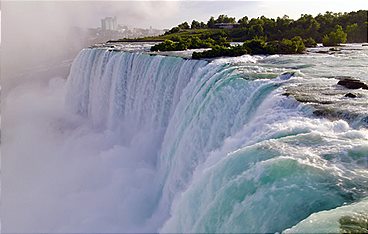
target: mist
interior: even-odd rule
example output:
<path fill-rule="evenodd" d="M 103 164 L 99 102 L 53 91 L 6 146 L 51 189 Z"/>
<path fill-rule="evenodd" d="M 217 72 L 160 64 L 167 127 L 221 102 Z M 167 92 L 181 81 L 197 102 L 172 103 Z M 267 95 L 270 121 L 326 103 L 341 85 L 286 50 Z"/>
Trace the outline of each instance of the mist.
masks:
<path fill-rule="evenodd" d="M 19 86 L 11 91 L 3 103 L 4 121 L 2 155 L 2 179 L 2 228 L 4 232 L 99 232 L 144 231 L 155 230 L 152 228 L 139 230 L 130 228 L 137 227 L 138 220 L 133 217 L 140 217 L 138 204 L 148 200 L 154 171 L 150 165 L 141 165 L 145 160 L 139 160 L 139 155 L 144 155 L 141 148 L 128 147 L 122 143 L 122 135 L 109 131 L 99 131 L 93 128 L 89 122 L 64 110 L 65 81 L 59 77 L 51 80 L 47 86 L 35 83 Z M 134 142 L 136 146 L 147 145 L 147 142 Z"/>
<path fill-rule="evenodd" d="M 3 87 L 7 91 L 7 86 L 11 87 L 32 77 L 32 80 L 36 79 L 33 75 L 38 71 L 42 69 L 44 71 L 64 65 L 59 71 L 60 75 L 66 78 L 71 61 L 81 49 L 91 45 L 87 37 L 87 29 L 100 27 L 100 19 L 109 16 L 117 16 L 119 23 L 135 27 L 141 27 L 158 26 L 152 25 L 152 21 L 165 21 L 166 17 L 171 17 L 177 13 L 177 2 L 91 2 L 83 1 L 79 2 L 69 1 L 52 1 L 42 2 L 20 1 L 4 1 L 2 4 L 2 68 Z M 22 75 L 26 70 L 28 74 L 24 76 Z M 54 71 L 51 75 L 55 75 Z"/>
<path fill-rule="evenodd" d="M 137 138 L 130 139 L 136 147 L 130 147 L 123 143 L 121 132 L 103 131 L 96 130 L 89 122 L 65 109 L 66 82 L 72 61 L 82 48 L 89 46 L 83 29 L 90 27 L 98 27 L 102 17 L 118 14 L 126 18 L 132 24 L 144 14 L 147 19 L 157 13 L 158 4 L 135 3 L 131 5 L 127 2 L 119 4 L 108 2 L 14 2 L 6 1 L 1 4 L 2 24 L 1 59 L 2 95 L 1 99 L 2 109 L 2 193 L 1 220 L 3 232 L 33 233 L 40 232 L 127 232 L 144 232 L 157 230 L 157 224 L 144 224 L 141 219 L 142 215 L 137 207 L 149 198 L 154 171 L 152 165 L 146 163 L 145 156 L 151 149 L 153 143 Z M 168 2 L 167 6 L 176 5 Z M 163 13 L 168 8 L 161 8 Z"/>
<path fill-rule="evenodd" d="M 91 27 L 99 27 L 101 18 L 108 16 L 117 16 L 119 24 L 137 27 L 169 28 L 181 22 L 190 20 L 194 17 L 186 13 L 194 10 L 196 20 L 206 20 L 212 15 L 223 13 L 238 16 L 247 15 L 247 12 L 236 13 L 237 3 L 228 3 L 228 9 L 219 8 L 216 10 L 208 9 L 204 12 L 206 4 L 199 6 L 197 2 L 186 3 L 192 7 L 185 9 L 183 3 L 171 1 L 165 2 L 100 2 L 90 1 L 32 2 L 6 1 L 1 3 L 2 30 L 1 49 L 1 87 L 2 137 L 1 141 L 2 167 L 2 188 L 1 227 L 3 232 L 31 233 L 60 232 L 156 232 L 163 224 L 169 214 L 158 214 L 159 217 L 151 217 L 149 205 L 157 202 L 155 182 L 157 176 L 156 163 L 152 158 L 156 157 L 161 132 L 153 126 L 148 129 L 129 129 L 128 123 L 125 128 L 116 130 L 96 128 L 92 122 L 66 109 L 65 101 L 68 85 L 68 77 L 73 59 L 77 56 L 81 49 L 89 46 L 86 30 Z M 248 10 L 255 10 L 260 3 L 240 3 L 249 6 Z M 218 7 L 225 3 L 210 3 Z"/>

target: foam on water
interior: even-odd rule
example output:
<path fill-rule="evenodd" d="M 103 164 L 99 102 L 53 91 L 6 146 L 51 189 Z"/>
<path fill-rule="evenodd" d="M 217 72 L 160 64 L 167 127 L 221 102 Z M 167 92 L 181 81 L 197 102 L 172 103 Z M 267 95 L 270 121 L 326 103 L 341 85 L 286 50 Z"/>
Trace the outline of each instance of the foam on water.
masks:
<path fill-rule="evenodd" d="M 304 224 L 298 229 L 298 223 L 315 213 L 318 217 L 319 212 L 353 204 L 367 197 L 368 185 L 367 163 L 368 153 L 368 132 L 364 129 L 353 129 L 343 120 L 331 121 L 313 117 L 305 106 L 283 95 L 282 87 L 304 75 L 303 66 L 290 65 L 292 58 L 279 56 L 261 57 L 244 56 L 237 58 L 215 60 L 211 62 L 137 53 L 119 52 L 96 48 L 82 50 L 74 62 L 67 83 L 66 106 L 69 112 L 80 116 L 83 128 L 69 140 L 65 152 L 70 152 L 77 147 L 75 142 L 88 146 L 79 154 L 72 154 L 71 162 L 91 160 L 84 170 L 93 174 L 99 189 L 94 195 L 99 204 L 86 202 L 82 193 L 67 199 L 81 201 L 92 212 L 98 211 L 99 216 L 86 220 L 84 212 L 73 214 L 73 223 L 58 230 L 56 224 L 50 229 L 42 229 L 43 232 L 59 230 L 65 232 L 71 231 L 150 232 L 226 232 L 280 232 L 293 226 L 291 230 L 304 230 Z M 91 155 L 95 147 L 102 152 L 96 159 Z M 263 73 L 268 76 L 260 79 L 251 75 Z M 296 73 L 296 78 L 283 73 L 291 70 Z M 87 129 L 92 129 L 93 134 L 83 134 Z"/>

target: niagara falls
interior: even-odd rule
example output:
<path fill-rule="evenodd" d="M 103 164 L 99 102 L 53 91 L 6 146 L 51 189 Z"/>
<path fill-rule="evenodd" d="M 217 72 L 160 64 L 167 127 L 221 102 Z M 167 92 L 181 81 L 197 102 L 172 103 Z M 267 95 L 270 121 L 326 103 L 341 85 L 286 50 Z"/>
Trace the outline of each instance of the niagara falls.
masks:
<path fill-rule="evenodd" d="M 291 3 L 286 1 L 190 2 L 181 1 L 121 2 L 6 2 L 2 6 L 1 157 L 1 231 L 6 233 L 368 233 L 368 76 L 367 3 L 362 1 L 332 6 L 332 1 Z"/>

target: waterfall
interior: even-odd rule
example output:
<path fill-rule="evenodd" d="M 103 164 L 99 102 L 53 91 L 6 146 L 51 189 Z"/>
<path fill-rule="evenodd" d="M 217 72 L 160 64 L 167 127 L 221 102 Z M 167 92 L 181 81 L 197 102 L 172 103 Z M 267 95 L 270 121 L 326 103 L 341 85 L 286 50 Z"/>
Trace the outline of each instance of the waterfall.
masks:
<path fill-rule="evenodd" d="M 82 50 L 73 63 L 67 83 L 66 105 L 69 111 L 86 119 L 96 131 L 113 132 L 119 139 L 119 144 L 129 149 L 126 155 L 121 155 L 121 162 L 129 166 L 132 160 L 137 160 L 136 168 L 150 168 L 153 172 L 143 183 L 140 177 L 133 174 L 131 179 L 138 185 L 130 191 L 138 193 L 135 203 L 124 211 L 134 221 L 130 231 L 151 231 L 193 233 L 234 232 L 280 232 L 295 225 L 313 213 L 355 203 L 366 196 L 368 186 L 364 153 L 367 149 L 366 132 L 352 129 L 344 120 L 332 121 L 314 118 L 301 104 L 292 99 L 282 95 L 282 85 L 289 80 L 277 75 L 272 79 L 243 79 L 236 65 L 221 61 L 212 62 L 138 53 L 120 52 L 96 48 Z M 250 56 L 243 59 L 255 59 Z M 121 197 L 121 203 L 127 198 Z"/>

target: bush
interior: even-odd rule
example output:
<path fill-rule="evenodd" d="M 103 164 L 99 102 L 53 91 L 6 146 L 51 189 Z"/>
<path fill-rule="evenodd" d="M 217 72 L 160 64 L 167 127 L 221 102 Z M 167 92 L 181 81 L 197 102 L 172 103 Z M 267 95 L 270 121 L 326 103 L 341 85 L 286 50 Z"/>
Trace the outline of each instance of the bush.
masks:
<path fill-rule="evenodd" d="M 181 30 L 180 29 L 179 27 L 173 27 L 173 28 L 166 32 L 165 35 L 176 33 L 177 33 Z"/>
<path fill-rule="evenodd" d="M 272 41 L 267 43 L 265 47 L 266 54 L 299 54 L 304 52 L 305 50 L 305 46 L 303 41 L 302 38 L 298 36 L 290 40 L 286 39 L 284 39 L 281 41 Z"/>
<path fill-rule="evenodd" d="M 305 47 L 316 47 L 317 45 L 316 41 L 312 38 L 310 37 L 308 38 L 303 40 Z"/>
<path fill-rule="evenodd" d="M 208 40 L 202 40 L 198 37 L 192 37 L 188 39 L 188 48 L 191 49 L 205 48 L 209 48 L 212 47 L 215 42 L 214 43 L 210 43 L 212 42 Z"/>
<path fill-rule="evenodd" d="M 180 51 L 188 49 L 210 48 L 215 46 L 216 45 L 222 46 L 225 47 L 229 47 L 230 43 L 225 40 L 227 39 L 222 37 L 217 41 L 213 40 L 212 38 L 208 38 L 204 40 L 203 40 L 196 36 L 189 37 L 185 39 L 179 36 L 173 36 L 170 40 L 166 40 L 163 42 L 155 45 L 151 47 L 150 51 Z"/>
<path fill-rule="evenodd" d="M 187 49 L 187 45 L 184 43 L 179 42 L 175 42 L 171 40 L 165 40 L 164 42 L 157 44 L 151 47 L 150 51 L 174 51 L 185 50 Z"/>
<path fill-rule="evenodd" d="M 216 45 L 210 50 L 209 50 L 201 52 L 195 52 L 192 54 L 192 58 L 195 59 L 208 58 L 223 57 L 221 56 L 233 57 L 240 56 L 248 53 L 248 52 L 244 47 L 239 45 L 237 46 L 233 46 L 229 48 L 224 46 Z"/>
<path fill-rule="evenodd" d="M 303 39 L 299 36 L 297 36 L 291 39 L 294 49 L 294 53 L 295 53 L 299 54 L 304 52 L 306 48 L 304 44 Z"/>
<path fill-rule="evenodd" d="M 337 46 L 341 44 L 341 43 L 345 43 L 347 40 L 347 34 L 345 33 L 340 25 L 337 25 L 335 31 L 329 33 L 329 34 L 324 36 L 322 42 L 324 47 L 325 46 Z"/>
<path fill-rule="evenodd" d="M 260 39 L 251 39 L 253 40 L 248 40 L 244 42 L 243 46 L 249 53 L 253 55 L 256 54 L 267 54 L 267 52 L 265 46 L 266 45 L 264 40 Z"/>
<path fill-rule="evenodd" d="M 258 55 L 259 54 L 294 54 L 303 53 L 305 50 L 305 46 L 301 37 L 298 36 L 291 39 L 292 40 L 284 39 L 281 41 L 273 41 L 266 43 L 261 39 L 256 39 L 245 41 L 243 45 L 233 46 L 229 47 L 218 45 L 214 46 L 211 50 L 200 52 L 194 52 L 191 57 L 195 59 L 208 58 L 212 58 L 226 56 L 230 57 L 239 56 L 246 54 Z"/>

